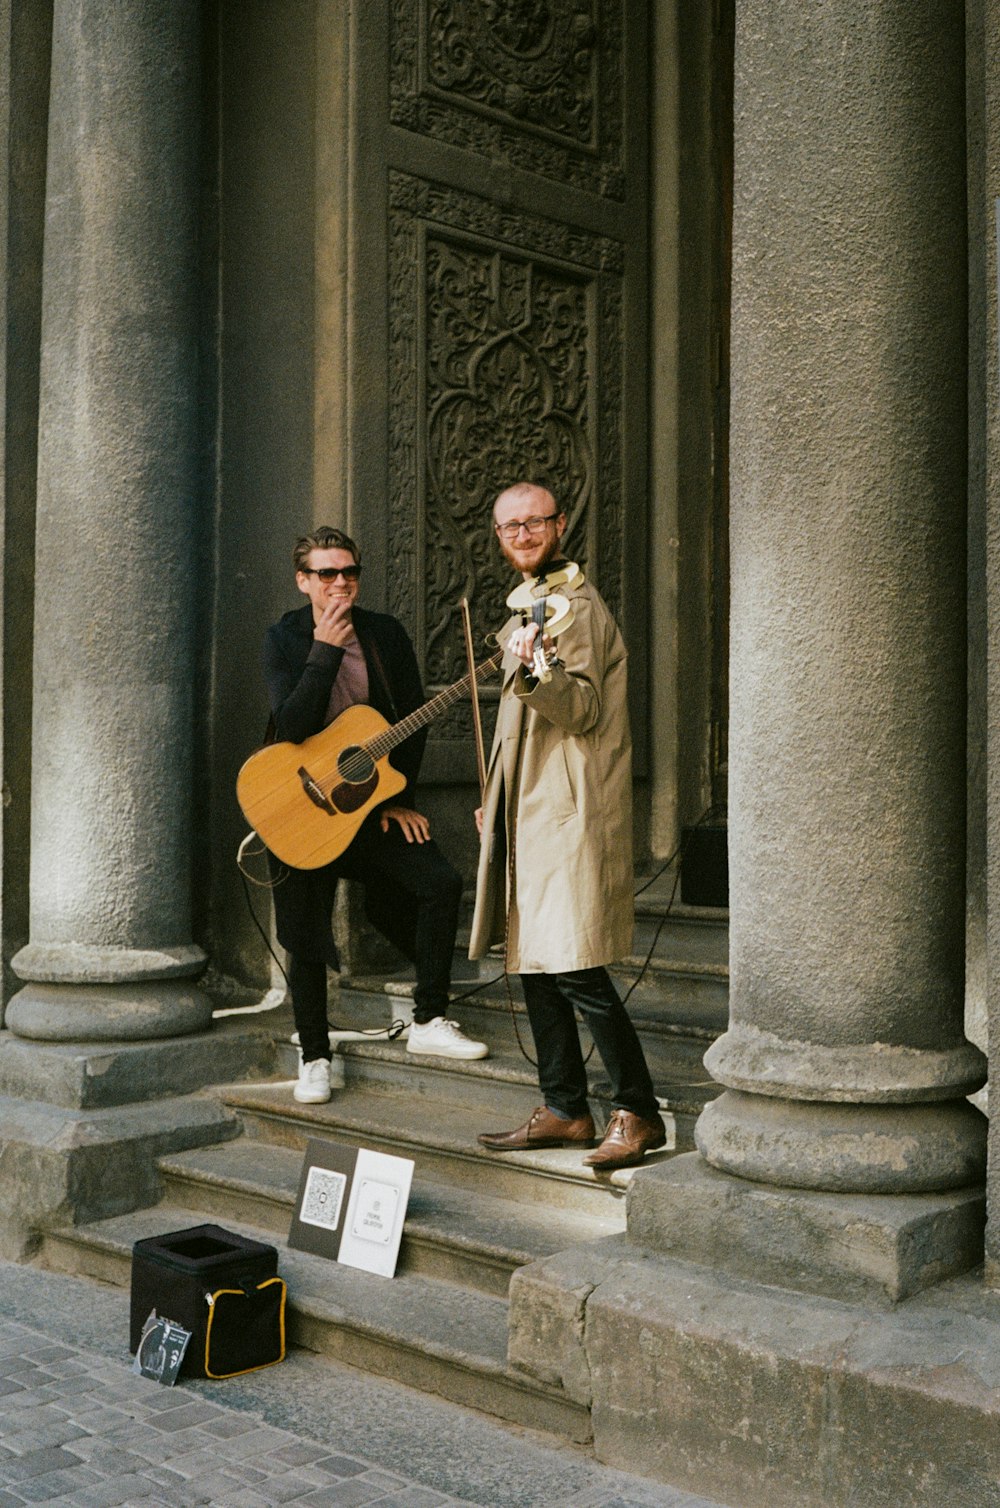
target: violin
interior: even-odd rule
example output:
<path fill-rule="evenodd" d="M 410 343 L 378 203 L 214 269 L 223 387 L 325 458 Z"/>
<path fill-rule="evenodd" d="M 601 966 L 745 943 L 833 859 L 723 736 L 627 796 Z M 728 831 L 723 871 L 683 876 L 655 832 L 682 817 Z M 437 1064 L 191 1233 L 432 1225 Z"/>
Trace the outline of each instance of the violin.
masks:
<path fill-rule="evenodd" d="M 534 646 L 532 673 L 539 682 L 548 682 L 551 678 L 551 667 L 555 660 L 555 652 L 547 652 L 543 645 L 543 634 L 553 639 L 571 625 L 574 619 L 574 609 L 570 599 L 554 588 L 565 587 L 573 589 L 583 583 L 585 576 L 578 564 L 565 560 L 554 562 L 548 570 L 519 584 L 507 597 L 506 604 L 513 611 L 521 614 L 523 624 L 533 621 L 537 628 Z"/>

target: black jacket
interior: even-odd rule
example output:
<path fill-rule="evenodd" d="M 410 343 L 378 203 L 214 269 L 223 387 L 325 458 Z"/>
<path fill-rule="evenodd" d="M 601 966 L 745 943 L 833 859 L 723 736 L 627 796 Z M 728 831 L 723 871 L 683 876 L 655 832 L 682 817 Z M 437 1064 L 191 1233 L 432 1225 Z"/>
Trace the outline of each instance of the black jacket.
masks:
<path fill-rule="evenodd" d="M 332 688 L 343 658 L 343 648 L 314 640 L 311 602 L 287 613 L 267 631 L 264 643 L 264 663 L 274 738 L 298 743 L 322 730 Z M 391 724 L 397 723 L 421 706 L 425 700 L 415 653 L 403 625 L 393 617 L 354 606 L 351 617 L 368 667 L 369 702 Z M 390 755 L 391 763 L 407 780 L 407 788 L 395 799 L 402 805 L 414 806 L 416 781 L 428 732 L 425 727 L 400 744 Z"/>

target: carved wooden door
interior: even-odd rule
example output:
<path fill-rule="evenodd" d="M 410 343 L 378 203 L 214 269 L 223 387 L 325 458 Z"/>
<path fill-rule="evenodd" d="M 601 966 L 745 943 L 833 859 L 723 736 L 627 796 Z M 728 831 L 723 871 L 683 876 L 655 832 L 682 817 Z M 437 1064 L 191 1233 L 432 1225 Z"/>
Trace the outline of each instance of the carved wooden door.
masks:
<path fill-rule="evenodd" d="M 499 490 L 519 479 L 548 486 L 569 515 L 567 555 L 580 561 L 612 606 L 630 645 L 636 714 L 644 706 L 646 461 L 647 35 L 645 0 L 369 0 L 357 9 L 352 68 L 355 85 L 352 170 L 351 385 L 352 514 L 362 520 L 370 558 L 376 518 L 385 547 L 375 553 L 376 591 L 413 632 L 429 692 L 465 674 L 458 602 L 468 594 L 478 639 L 503 623 L 510 572 L 496 550 L 489 509 Z M 466 709 L 434 726 L 426 765 L 432 777 L 470 778 L 474 770 Z M 642 749 L 642 716 L 635 715 L 636 749 Z"/>

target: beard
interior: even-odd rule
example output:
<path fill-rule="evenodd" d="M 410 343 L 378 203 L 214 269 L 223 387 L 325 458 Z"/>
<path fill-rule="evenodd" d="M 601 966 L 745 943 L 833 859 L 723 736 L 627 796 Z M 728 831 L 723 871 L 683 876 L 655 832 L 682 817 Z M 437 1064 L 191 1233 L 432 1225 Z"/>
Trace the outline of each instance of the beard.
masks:
<path fill-rule="evenodd" d="M 553 532 L 549 537 L 520 546 L 516 541 L 509 542 L 499 536 L 500 550 L 506 559 L 516 570 L 536 576 L 542 573 L 545 567 L 553 561 L 561 558 L 561 536 Z"/>

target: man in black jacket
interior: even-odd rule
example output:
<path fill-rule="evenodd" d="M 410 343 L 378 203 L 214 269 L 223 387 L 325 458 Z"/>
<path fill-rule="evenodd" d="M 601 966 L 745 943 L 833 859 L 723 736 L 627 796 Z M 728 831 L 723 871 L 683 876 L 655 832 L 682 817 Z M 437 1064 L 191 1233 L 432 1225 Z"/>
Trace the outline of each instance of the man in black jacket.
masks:
<path fill-rule="evenodd" d="M 408 783 L 399 800 L 387 802 L 370 813 L 345 852 L 331 864 L 312 870 L 295 870 L 272 860 L 277 938 L 288 954 L 288 978 L 302 1061 L 294 1098 L 309 1104 L 330 1099 L 326 969 L 339 967 L 330 924 L 337 879 L 356 879 L 365 885 L 367 918 L 415 965 L 416 977 L 407 1051 L 463 1059 L 486 1057 L 487 1045 L 467 1039 L 446 1014 L 462 880 L 431 838 L 429 820 L 415 808 L 415 784 L 426 738 L 424 729 L 397 746 L 392 762 Z M 361 568 L 358 546 L 342 531 L 324 526 L 297 540 L 293 554 L 298 589 L 310 600 L 303 608 L 286 613 L 266 634 L 264 660 L 275 738 L 298 743 L 323 729 L 351 704 L 369 703 L 391 723 L 400 722 L 424 702 L 415 652 L 400 621 L 356 606 Z"/>

